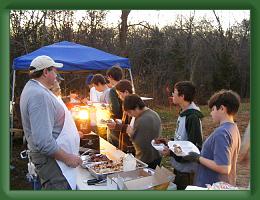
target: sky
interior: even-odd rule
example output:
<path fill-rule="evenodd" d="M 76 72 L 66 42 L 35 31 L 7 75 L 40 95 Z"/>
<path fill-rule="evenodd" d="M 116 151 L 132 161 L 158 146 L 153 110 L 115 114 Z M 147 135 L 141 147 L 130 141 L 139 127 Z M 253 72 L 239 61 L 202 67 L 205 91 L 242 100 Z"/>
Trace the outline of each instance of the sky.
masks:
<path fill-rule="evenodd" d="M 128 17 L 128 24 L 134 24 L 138 23 L 142 21 L 146 21 L 152 25 L 157 25 L 160 29 L 166 25 L 170 25 L 174 23 L 177 17 L 181 15 L 187 18 L 191 15 L 190 14 L 194 12 L 194 10 L 131 10 L 131 11 Z M 240 23 L 244 19 L 250 19 L 250 10 L 216 10 L 216 14 L 219 16 L 222 26 L 224 30 L 230 26 L 235 24 L 236 22 Z M 214 25 L 217 25 L 217 22 L 212 10 L 195 10 L 195 20 L 199 20 L 205 17 L 210 20 L 212 20 Z M 116 26 L 120 20 L 121 10 L 110 10 L 107 15 L 107 24 L 111 26 Z"/>

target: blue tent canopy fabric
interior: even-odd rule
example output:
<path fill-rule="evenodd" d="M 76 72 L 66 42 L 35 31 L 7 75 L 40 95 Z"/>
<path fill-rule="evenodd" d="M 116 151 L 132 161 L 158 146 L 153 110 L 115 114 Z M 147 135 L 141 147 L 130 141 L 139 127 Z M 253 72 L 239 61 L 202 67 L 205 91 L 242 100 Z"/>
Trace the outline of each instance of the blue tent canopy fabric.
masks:
<path fill-rule="evenodd" d="M 28 70 L 29 67 L 32 60 L 38 56 L 42 55 L 46 55 L 52 58 L 57 62 L 63 63 L 64 67 L 58 70 L 64 71 L 68 71 L 91 70 L 106 70 L 112 66 L 117 64 L 123 68 L 130 69 L 130 63 L 128 58 L 124 58 L 90 47 L 74 43 L 72 42 L 64 41 L 62 42 L 54 43 L 54 44 L 43 47 L 30 53 L 14 59 L 12 68 L 15 70 Z"/>

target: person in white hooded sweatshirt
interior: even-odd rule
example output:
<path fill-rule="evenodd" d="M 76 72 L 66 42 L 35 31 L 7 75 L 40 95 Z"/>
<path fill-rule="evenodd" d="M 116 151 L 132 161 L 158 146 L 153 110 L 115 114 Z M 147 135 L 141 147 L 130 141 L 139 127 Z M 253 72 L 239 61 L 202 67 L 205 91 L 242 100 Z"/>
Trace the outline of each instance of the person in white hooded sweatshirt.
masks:
<path fill-rule="evenodd" d="M 171 140 L 178 141 L 190 141 L 200 149 L 202 145 L 202 130 L 201 119 L 203 116 L 199 108 L 193 101 L 195 97 L 196 90 L 194 85 L 189 81 L 181 81 L 174 84 L 173 102 L 181 107 L 181 111 L 177 120 L 176 128 L 174 138 Z M 186 186 L 193 184 L 194 178 L 194 173 L 197 167 L 197 163 L 184 160 L 183 157 L 177 156 L 170 151 L 169 148 L 165 148 L 162 154 L 165 156 L 171 156 L 171 163 L 174 168 L 174 172 L 176 176 L 174 182 L 177 186 L 177 190 L 182 190 L 186 188 Z"/>

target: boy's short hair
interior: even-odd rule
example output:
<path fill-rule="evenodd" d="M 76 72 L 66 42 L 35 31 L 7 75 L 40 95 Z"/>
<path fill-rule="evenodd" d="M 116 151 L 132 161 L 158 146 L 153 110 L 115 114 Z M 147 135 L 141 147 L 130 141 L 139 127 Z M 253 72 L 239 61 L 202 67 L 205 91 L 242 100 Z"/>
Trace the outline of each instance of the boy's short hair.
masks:
<path fill-rule="evenodd" d="M 131 95 L 133 92 L 132 85 L 130 81 L 125 79 L 126 80 L 121 80 L 117 83 L 115 87 L 116 89 L 117 90 L 121 92 L 123 92 L 128 91 Z"/>
<path fill-rule="evenodd" d="M 89 74 L 86 78 L 86 84 L 89 85 L 90 85 L 94 75 L 93 74 Z"/>
<path fill-rule="evenodd" d="M 112 77 L 115 81 L 119 81 L 121 80 L 123 76 L 123 72 L 122 68 L 118 65 L 114 65 L 116 66 L 113 66 L 107 70 L 106 75 Z"/>
<path fill-rule="evenodd" d="M 95 74 L 92 79 L 91 81 L 91 85 L 92 84 L 98 85 L 99 83 L 103 85 L 107 84 L 106 83 L 106 81 L 103 75 L 101 74 Z"/>
<path fill-rule="evenodd" d="M 177 82 L 174 86 L 174 90 L 175 88 L 178 92 L 178 96 L 184 95 L 182 96 L 184 96 L 184 100 L 190 102 L 192 102 L 194 100 L 196 92 L 196 89 L 194 85 L 191 81 L 179 81 L 181 82 Z"/>
<path fill-rule="evenodd" d="M 107 77 L 104 77 L 106 82 L 106 84 L 110 84 L 110 82 Z"/>
<path fill-rule="evenodd" d="M 126 96 L 124 100 L 123 105 L 125 111 L 131 110 L 135 110 L 137 108 L 142 109 L 146 106 L 145 105 L 143 101 L 138 95 L 134 94 L 129 94 L 131 95 Z"/>
<path fill-rule="evenodd" d="M 227 114 L 231 115 L 235 115 L 238 111 L 240 104 L 240 96 L 235 92 L 231 90 L 222 90 L 213 94 L 210 99 L 208 103 L 210 109 L 212 109 L 213 105 L 214 107 L 215 105 L 218 110 L 222 104 L 224 106 L 227 108 Z"/>

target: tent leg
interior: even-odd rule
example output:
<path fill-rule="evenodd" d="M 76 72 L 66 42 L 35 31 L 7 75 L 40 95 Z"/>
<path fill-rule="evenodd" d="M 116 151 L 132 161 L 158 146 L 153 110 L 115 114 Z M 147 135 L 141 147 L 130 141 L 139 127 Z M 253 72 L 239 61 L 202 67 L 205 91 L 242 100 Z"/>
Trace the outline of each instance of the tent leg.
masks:
<path fill-rule="evenodd" d="M 13 107 L 15 103 L 14 100 L 14 96 L 15 86 L 16 74 L 16 70 L 14 70 L 13 73 L 12 88 L 12 94 L 11 105 L 9 106 L 11 106 L 10 110 L 11 120 L 11 127 L 13 130 Z"/>
<path fill-rule="evenodd" d="M 133 94 L 135 94 L 135 89 L 134 85 L 133 78 L 132 74 L 131 69 L 128 69 L 129 71 L 131 82 L 133 89 Z"/>
<path fill-rule="evenodd" d="M 15 103 L 14 102 L 14 96 L 15 86 L 16 74 L 16 70 L 14 70 L 13 73 L 12 88 L 12 96 L 10 108 L 10 162 L 12 162 L 13 157 L 12 153 L 13 147 L 13 139 L 14 135 L 13 128 L 14 127 L 13 120 L 14 116 L 13 115 L 13 111 Z M 12 169 L 15 167 L 11 165 L 10 168 Z"/>

